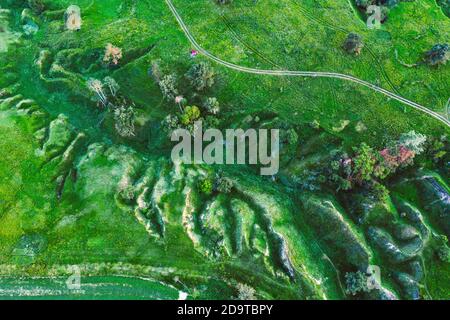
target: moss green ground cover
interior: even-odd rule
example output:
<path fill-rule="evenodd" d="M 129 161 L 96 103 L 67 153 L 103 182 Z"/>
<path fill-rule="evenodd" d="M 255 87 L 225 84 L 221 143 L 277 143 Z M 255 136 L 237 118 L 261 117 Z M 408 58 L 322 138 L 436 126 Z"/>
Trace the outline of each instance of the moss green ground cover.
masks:
<path fill-rule="evenodd" d="M 371 203 L 358 194 L 341 196 L 330 189 L 310 194 L 292 188 L 289 183 L 274 182 L 258 177 L 252 168 L 222 168 L 234 183 L 232 193 L 205 195 L 198 190 L 197 182 L 212 169 L 203 167 L 174 168 L 167 157 L 171 149 L 158 123 L 168 114 L 176 111 L 174 106 L 164 100 L 156 83 L 148 76 L 151 63 L 158 59 L 165 70 L 182 75 L 194 62 L 203 61 L 204 57 L 190 58 L 191 47 L 163 1 L 150 0 L 130 1 L 44 1 L 46 10 L 34 18 L 40 30 L 33 36 L 22 35 L 19 45 L 8 42 L 8 51 L 0 55 L 0 123 L 0 274 L 4 276 L 0 289 L 14 289 L 19 277 L 67 276 L 67 270 L 55 266 L 81 265 L 87 283 L 103 283 L 107 289 L 99 293 L 90 287 L 84 298 L 178 298 L 175 288 L 188 293 L 190 298 L 236 298 L 238 283 L 254 287 L 256 297 L 278 299 L 303 299 L 384 298 L 388 290 L 399 298 L 414 299 L 416 289 L 421 298 L 445 299 L 449 297 L 449 263 L 438 260 L 435 250 L 442 242 L 434 236 L 447 234 L 441 224 L 429 214 L 429 198 L 419 196 L 425 186 L 410 181 L 422 174 L 407 172 L 388 184 L 393 199 L 400 198 L 419 210 L 424 223 L 404 216 L 403 202 Z M 442 113 L 448 96 L 449 66 L 431 69 L 423 64 L 413 69 L 402 66 L 395 57 L 395 50 L 402 61 L 414 64 L 433 44 L 449 41 L 449 21 L 432 0 L 403 3 L 391 11 L 389 21 L 378 31 L 369 31 L 348 1 L 334 1 L 320 6 L 317 1 L 234 1 L 232 6 L 219 7 L 212 1 L 173 1 L 201 46 L 223 59 L 246 67 L 339 72 L 357 76 Z M 364 141 L 379 148 L 389 139 L 412 129 L 434 137 L 450 133 L 442 124 L 385 97 L 351 83 L 327 79 L 278 78 L 245 74 L 214 65 L 218 75 L 217 84 L 206 93 L 222 101 L 221 126 L 238 126 L 249 116 L 301 126 L 301 148 L 282 170 L 286 176 L 320 162 L 326 153 L 340 144 L 352 146 Z M 120 85 L 121 94 L 136 104 L 139 125 L 136 138 L 124 139 L 115 134 L 110 118 L 99 124 L 103 116 L 85 85 L 89 78 L 101 79 L 111 75 Z M 345 273 L 365 268 L 368 263 L 381 266 L 383 289 L 355 296 L 345 293 Z M 63 30 L 63 12 L 70 3 L 80 5 L 84 25 L 78 33 Z M 23 32 L 21 17 L 27 1 L 5 1 L 10 32 Z M 366 46 L 359 57 L 350 57 L 340 49 L 349 30 L 363 35 Z M 117 68 L 107 68 L 100 62 L 107 42 L 122 48 L 125 55 Z M 24 280 L 27 287 L 58 290 L 63 284 L 45 280 Z M 167 285 L 147 284 L 132 280 L 91 277 L 116 275 L 152 278 Z M 135 196 L 129 202 L 121 198 L 120 185 L 127 180 Z M 400 236 L 399 228 L 410 225 L 422 232 L 409 238 Z M 143 215 L 139 197 L 151 204 L 151 213 Z M 435 178 L 444 187 L 449 174 L 443 170 Z M 448 218 L 448 203 L 432 209 Z M 316 132 L 307 125 L 317 119 L 321 128 Z M 361 207 L 366 208 L 367 219 L 359 219 Z M 385 251 L 390 242 L 399 252 Z M 414 274 L 417 263 L 425 276 Z M 350 121 L 342 131 L 332 129 Z M 436 190 L 428 187 L 427 192 L 432 199 Z M 366 130 L 357 130 L 357 123 L 363 123 Z M 21 296 L 16 290 L 11 296 Z"/>

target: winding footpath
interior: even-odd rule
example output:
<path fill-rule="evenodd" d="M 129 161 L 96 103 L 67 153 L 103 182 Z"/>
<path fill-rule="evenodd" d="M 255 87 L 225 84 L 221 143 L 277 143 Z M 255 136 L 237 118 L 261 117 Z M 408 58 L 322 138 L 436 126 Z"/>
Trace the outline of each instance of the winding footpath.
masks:
<path fill-rule="evenodd" d="M 450 127 L 450 122 L 446 117 L 423 106 L 400 96 L 387 90 L 355 77 L 339 73 L 325 72 L 300 71 L 280 70 L 269 70 L 250 68 L 237 65 L 223 60 L 215 56 L 200 46 L 191 33 L 176 9 L 171 0 L 165 0 L 166 3 L 186 36 L 194 48 L 197 51 L 215 62 L 228 68 L 247 73 L 254 74 L 278 76 L 292 76 L 311 77 L 334 78 L 354 82 L 380 93 L 422 112 L 432 117 Z"/>

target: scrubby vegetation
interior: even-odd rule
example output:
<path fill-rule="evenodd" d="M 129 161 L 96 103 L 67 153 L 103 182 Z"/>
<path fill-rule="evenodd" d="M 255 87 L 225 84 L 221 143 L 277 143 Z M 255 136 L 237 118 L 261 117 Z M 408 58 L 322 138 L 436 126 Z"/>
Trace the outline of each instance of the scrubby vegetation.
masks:
<path fill-rule="evenodd" d="M 359 35 L 354 33 L 350 33 L 347 37 L 343 45 L 344 50 L 350 54 L 359 55 L 364 46 L 362 39 Z"/>
<path fill-rule="evenodd" d="M 446 63 L 450 58 L 450 48 L 448 44 L 437 44 L 433 46 L 431 50 L 426 52 L 425 55 L 425 61 L 428 65 L 432 66 L 445 65 Z"/>

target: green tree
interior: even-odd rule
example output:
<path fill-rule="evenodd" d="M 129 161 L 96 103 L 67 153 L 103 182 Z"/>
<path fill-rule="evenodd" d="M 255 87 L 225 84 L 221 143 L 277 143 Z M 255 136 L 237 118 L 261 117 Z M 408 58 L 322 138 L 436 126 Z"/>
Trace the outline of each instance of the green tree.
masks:
<path fill-rule="evenodd" d="M 203 194 L 210 195 L 213 191 L 213 183 L 212 179 L 208 178 L 204 178 L 206 179 L 200 180 L 199 184 L 199 188 L 200 190 Z"/>
<path fill-rule="evenodd" d="M 130 106 L 121 106 L 114 109 L 115 128 L 119 135 L 123 137 L 131 137 L 135 135 L 135 123 L 134 125 L 135 117 L 134 108 Z"/>
<path fill-rule="evenodd" d="M 187 126 L 191 124 L 200 118 L 201 114 L 201 113 L 198 107 L 194 105 L 195 106 L 187 106 L 185 109 L 183 114 L 182 115 L 180 120 L 183 125 Z"/>
<path fill-rule="evenodd" d="M 389 190 L 383 185 L 377 182 L 376 181 L 372 187 L 372 191 L 374 194 L 375 198 L 379 201 L 383 201 L 383 202 L 387 200 L 389 195 Z"/>
<path fill-rule="evenodd" d="M 368 7 L 369 5 L 373 4 L 373 0 L 356 0 L 356 5 L 361 8 L 365 8 L 364 9 Z"/>
<path fill-rule="evenodd" d="M 43 1 L 41 0 L 28 0 L 28 5 L 33 12 L 38 15 L 39 15 L 45 10 L 45 6 Z"/>
<path fill-rule="evenodd" d="M 298 144 L 299 138 L 297 132 L 292 128 L 291 128 L 287 130 L 286 135 L 287 142 L 290 147 L 294 147 Z"/>
<path fill-rule="evenodd" d="M 354 166 L 353 171 L 353 175 L 358 179 L 362 181 L 370 181 L 374 172 L 376 161 L 376 157 L 375 157 L 373 149 L 365 143 L 361 143 L 360 147 L 354 148 L 356 156 L 353 160 Z"/>
<path fill-rule="evenodd" d="M 203 105 L 206 111 L 211 114 L 216 115 L 220 112 L 220 105 L 218 100 L 214 97 L 208 97 L 204 103 L 204 105 Z"/>
<path fill-rule="evenodd" d="M 439 138 L 431 137 L 428 141 L 426 150 L 427 156 L 431 158 L 433 162 L 438 163 L 445 162 L 445 159 L 448 157 L 450 149 L 450 145 L 446 135 L 443 136 Z"/>
<path fill-rule="evenodd" d="M 160 65 L 160 60 L 154 60 L 151 62 L 151 66 L 148 71 L 149 76 L 150 76 L 158 83 L 160 82 L 163 76 Z"/>
<path fill-rule="evenodd" d="M 251 287 L 245 284 L 239 283 L 238 283 L 236 287 L 237 291 L 238 291 L 238 295 L 237 299 L 240 300 L 256 300 L 256 290 Z"/>
<path fill-rule="evenodd" d="M 120 88 L 119 84 L 111 77 L 107 76 L 108 77 L 105 77 L 103 81 L 104 85 L 108 87 L 110 92 L 113 97 L 116 97 L 116 95 L 118 91 Z"/>
<path fill-rule="evenodd" d="M 180 123 L 178 117 L 175 115 L 169 114 L 162 122 L 162 128 L 171 135 L 172 132 L 180 127 Z"/>
<path fill-rule="evenodd" d="M 219 175 L 216 179 L 216 186 L 215 188 L 218 192 L 223 193 L 230 193 L 233 187 L 233 182 L 229 179 L 223 176 L 224 175 Z"/>
<path fill-rule="evenodd" d="M 450 249 L 445 245 L 441 245 L 437 250 L 436 252 L 439 259 L 440 260 L 443 262 L 449 262 L 450 260 Z"/>
<path fill-rule="evenodd" d="M 435 239 L 436 242 L 432 245 L 439 260 L 443 262 L 450 262 L 450 250 L 448 247 L 448 239 L 446 236 L 442 235 Z"/>
<path fill-rule="evenodd" d="M 343 49 L 348 53 L 356 55 L 359 55 L 364 46 L 362 39 L 362 37 L 355 33 L 350 33 L 345 40 L 343 45 Z"/>
<path fill-rule="evenodd" d="M 171 75 L 166 75 L 162 77 L 161 81 L 159 82 L 159 86 L 164 97 L 168 100 L 175 100 L 175 97 L 178 95 L 177 82 L 176 76 L 173 74 L 169 74 Z"/>

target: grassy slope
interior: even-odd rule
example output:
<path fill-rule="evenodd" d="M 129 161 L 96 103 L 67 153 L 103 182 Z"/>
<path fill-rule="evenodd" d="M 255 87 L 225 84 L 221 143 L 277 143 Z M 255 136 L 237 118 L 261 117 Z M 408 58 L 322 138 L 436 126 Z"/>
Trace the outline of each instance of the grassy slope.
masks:
<path fill-rule="evenodd" d="M 447 99 L 446 84 L 449 78 L 449 70 L 447 66 L 434 71 L 424 65 L 416 69 L 408 69 L 395 61 L 394 50 L 398 50 L 401 59 L 411 63 L 420 59 L 422 53 L 436 43 L 448 41 L 449 22 L 432 1 L 421 1 L 402 4 L 391 12 L 391 20 L 380 30 L 370 32 L 351 9 L 348 1 L 339 1 L 321 6 L 314 1 L 301 1 L 253 2 L 236 0 L 233 5 L 220 7 L 209 1 L 191 2 L 173 1 L 200 44 L 209 51 L 224 59 L 241 65 L 262 68 L 280 68 L 298 70 L 339 72 L 353 75 L 384 87 L 435 110 L 442 111 Z M 388 100 L 378 94 L 350 83 L 329 79 L 276 79 L 269 77 L 242 75 L 231 71 L 228 79 L 232 79 L 226 100 L 250 110 L 270 108 L 279 112 L 292 122 L 300 122 L 318 119 L 329 128 L 341 120 L 346 119 L 352 120 L 351 126 L 361 119 L 370 130 L 355 138 L 381 143 L 383 136 L 394 135 L 412 128 L 429 133 L 443 127 L 407 108 L 405 114 L 403 105 Z M 362 34 L 369 49 L 356 59 L 347 55 L 340 48 L 346 35 L 350 31 Z M 414 46 L 409 46 L 415 36 Z M 424 25 L 433 25 L 429 29 Z M 417 2 L 420 9 L 415 9 Z M 255 79 L 259 80 L 255 87 Z"/>
<path fill-rule="evenodd" d="M 33 143 L 32 132 L 27 126 L 27 118 L 23 117 L 14 122 L 15 112 L 4 111 L 1 117 L 1 135 L 8 138 L 2 140 L 2 150 L 8 156 L 1 158 L 0 169 L 2 180 L 0 192 L 1 198 L 1 227 L 2 244 L 0 250 L 1 263 L 8 263 L 9 255 L 20 237 L 25 233 L 46 231 L 48 235 L 48 249 L 39 259 L 46 264 L 112 261 L 131 261 L 149 264 L 192 268 L 202 260 L 196 252 L 188 249 L 190 246 L 181 229 L 175 229 L 170 233 L 174 237 L 167 239 L 167 245 L 154 244 L 149 246 L 149 238 L 145 231 L 132 216 L 111 204 L 115 190 L 107 188 L 108 184 L 104 185 L 102 190 L 97 189 L 94 196 L 86 200 L 68 190 L 68 197 L 59 203 L 55 198 L 55 189 L 51 168 L 40 169 L 43 164 L 35 157 L 35 151 L 40 145 Z M 53 117 L 62 112 L 69 116 L 70 122 L 76 129 L 89 132 L 92 137 L 102 138 L 93 128 L 99 116 L 87 105 L 74 104 L 69 95 L 63 91 L 52 94 L 52 98 L 48 99 L 48 89 L 39 81 L 36 68 L 18 68 L 18 73 L 21 93 L 28 98 L 33 98 Z M 97 5 L 89 6 L 85 20 L 86 27 L 98 21 L 102 22 L 97 28 L 102 29 L 104 24 L 118 17 L 116 10 L 121 1 L 110 4 L 109 10 L 105 12 Z M 28 43 L 28 50 L 18 51 L 14 58 L 5 56 L 19 65 L 32 66 L 38 52 L 34 43 Z M 101 179 L 110 180 L 109 172 L 113 167 L 107 162 L 97 163 L 90 173 Z M 74 225 L 50 232 L 64 215 L 81 216 Z M 80 1 L 79 5 L 84 7 L 92 1 Z M 99 38 L 98 42 L 103 48 L 106 40 Z M 80 33 L 79 37 L 83 39 L 85 35 Z M 135 34 L 140 29 L 135 27 Z M 155 7 L 152 12 L 158 12 Z"/>

